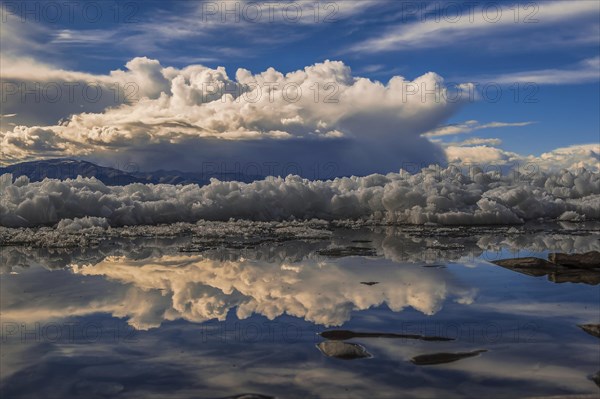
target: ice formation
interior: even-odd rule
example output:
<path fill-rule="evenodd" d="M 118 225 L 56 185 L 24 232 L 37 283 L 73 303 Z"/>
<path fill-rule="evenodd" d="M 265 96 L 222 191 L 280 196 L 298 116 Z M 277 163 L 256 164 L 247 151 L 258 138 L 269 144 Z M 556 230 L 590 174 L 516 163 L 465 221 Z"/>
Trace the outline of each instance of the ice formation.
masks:
<path fill-rule="evenodd" d="M 452 225 L 516 224 L 539 219 L 572 221 L 598 219 L 600 215 L 600 174 L 582 169 L 577 172 L 538 173 L 533 178 L 515 172 L 507 175 L 473 169 L 467 175 L 457 168 L 428 167 L 415 174 L 402 171 L 385 175 L 375 174 L 363 177 L 344 177 L 326 181 L 304 179 L 298 176 L 272 177 L 251 183 L 225 182 L 214 179 L 207 185 L 132 184 L 124 187 L 107 186 L 94 178 L 80 178 L 69 180 L 46 179 L 40 182 L 31 182 L 24 176 L 13 181 L 11 174 L 0 176 L 0 226 L 11 227 L 57 226 L 63 229 L 72 229 L 114 226 L 161 224 L 205 220 L 225 221 L 233 218 L 262 221 L 320 219 L 329 220 L 350 219 L 421 225 L 428 223 Z"/>
<path fill-rule="evenodd" d="M 105 229 L 97 227 L 75 231 L 49 227 L 16 229 L 0 227 L 0 240 L 5 246 L 0 257 L 0 274 L 10 273 L 15 268 L 36 264 L 52 270 L 63 268 L 70 264 L 82 265 L 99 262 L 109 256 L 126 256 L 137 259 L 195 252 L 215 260 L 238 260 L 242 253 L 244 258 L 272 262 L 299 262 L 304 260 L 330 258 L 321 253 L 321 249 L 354 247 L 358 245 L 371 249 L 380 257 L 399 263 L 439 265 L 450 261 L 469 262 L 483 256 L 486 261 L 505 258 L 507 249 L 515 256 L 532 256 L 549 251 L 566 253 L 600 251 L 600 222 L 575 223 L 563 222 L 540 225 L 532 224 L 517 227 L 511 226 L 367 226 L 363 223 L 342 221 L 326 222 L 314 221 L 268 222 L 234 221 L 224 222 L 201 221 L 195 224 L 180 223 L 155 226 L 134 226 Z M 355 223 L 363 228 L 354 230 L 345 225 Z"/>

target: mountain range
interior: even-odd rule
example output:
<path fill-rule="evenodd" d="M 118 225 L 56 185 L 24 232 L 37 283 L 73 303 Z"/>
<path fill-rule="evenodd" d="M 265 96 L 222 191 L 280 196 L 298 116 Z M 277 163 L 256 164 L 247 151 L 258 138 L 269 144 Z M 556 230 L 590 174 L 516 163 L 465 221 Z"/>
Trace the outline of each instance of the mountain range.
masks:
<path fill-rule="evenodd" d="M 66 179 L 74 179 L 80 176 L 89 178 L 94 177 L 106 184 L 112 186 L 122 186 L 134 183 L 173 184 L 193 184 L 204 185 L 209 183 L 211 178 L 216 178 L 223 181 L 234 181 L 251 182 L 266 177 L 262 176 L 247 175 L 239 173 L 217 173 L 209 175 L 201 173 L 185 172 L 174 170 L 161 170 L 146 172 L 135 171 L 131 172 L 109 167 L 101 166 L 91 162 L 65 158 L 53 159 L 20 163 L 0 168 L 0 175 L 10 173 L 15 177 L 26 176 L 32 181 L 40 181 L 46 178 L 65 180 Z"/>

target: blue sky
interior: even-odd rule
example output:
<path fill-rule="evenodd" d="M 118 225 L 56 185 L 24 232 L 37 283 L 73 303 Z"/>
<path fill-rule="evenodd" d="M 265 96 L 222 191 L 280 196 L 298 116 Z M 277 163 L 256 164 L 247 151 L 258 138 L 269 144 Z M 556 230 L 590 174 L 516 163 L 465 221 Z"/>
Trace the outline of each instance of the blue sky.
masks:
<path fill-rule="evenodd" d="M 327 60 L 339 60 L 352 69 L 352 75 L 386 83 L 395 75 L 411 80 L 433 71 L 449 82 L 475 84 L 503 92 L 499 101 L 482 98 L 462 104 L 439 121 L 439 126 L 475 120 L 482 124 L 501 122 L 507 126 L 476 130 L 476 136 L 483 139 L 499 139 L 503 150 L 523 154 L 539 155 L 559 147 L 599 143 L 600 73 L 600 16 L 597 1 L 491 2 L 423 2 L 394 1 L 280 2 L 275 6 L 264 2 L 250 3 L 242 1 L 210 2 L 180 1 L 84 2 L 60 6 L 60 17 L 48 2 L 3 2 L 3 55 L 47 64 L 52 68 L 104 76 L 136 57 L 155 59 L 164 67 L 183 68 L 194 63 L 211 68 L 224 67 L 231 79 L 240 67 L 257 74 L 271 67 L 285 74 Z M 463 133 L 437 138 L 445 143 L 462 142 L 467 136 Z M 298 7 L 302 9 L 302 17 L 294 22 Z M 315 3 L 320 10 L 315 22 Z M 95 18 L 99 9 L 103 16 Z"/>

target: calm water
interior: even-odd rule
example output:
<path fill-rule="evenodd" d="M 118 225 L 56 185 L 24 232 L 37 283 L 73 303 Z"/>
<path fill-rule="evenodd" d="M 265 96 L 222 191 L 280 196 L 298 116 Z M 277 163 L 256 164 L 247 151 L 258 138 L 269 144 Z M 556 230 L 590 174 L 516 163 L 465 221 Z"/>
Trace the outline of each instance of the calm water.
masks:
<path fill-rule="evenodd" d="M 581 252 L 600 249 L 600 230 L 556 226 L 551 230 L 465 229 L 433 230 L 386 228 L 335 230 L 331 239 L 208 246 L 200 252 L 180 252 L 194 243 L 191 237 L 112 240 L 92 249 L 50 250 L 15 247 L 2 247 L 1 301 L 2 347 L 0 370 L 2 398 L 181 398 L 222 398 L 251 393 L 284 398 L 442 397 L 503 398 L 575 394 L 597 395 L 600 390 L 590 377 L 600 370 L 600 340 L 579 328 L 577 324 L 600 323 L 600 285 L 577 283 L 554 284 L 548 278 L 525 275 L 490 264 L 489 259 L 529 256 L 545 257 L 550 251 Z M 398 337 L 358 336 L 342 341 L 327 340 L 317 333 L 340 329 L 364 333 L 391 333 L 446 337 L 452 341 L 431 341 Z M 480 350 L 487 351 L 444 364 L 420 365 L 410 361 L 415 356 L 442 353 L 469 353 Z"/>

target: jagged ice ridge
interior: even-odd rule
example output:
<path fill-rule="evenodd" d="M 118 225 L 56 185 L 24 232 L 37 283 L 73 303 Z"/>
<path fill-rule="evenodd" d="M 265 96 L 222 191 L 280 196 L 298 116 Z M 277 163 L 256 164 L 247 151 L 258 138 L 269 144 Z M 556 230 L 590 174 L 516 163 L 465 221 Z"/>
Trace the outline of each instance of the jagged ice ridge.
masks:
<path fill-rule="evenodd" d="M 131 184 L 123 187 L 107 186 L 95 178 L 81 178 L 65 180 L 46 179 L 40 182 L 31 182 L 24 175 L 13 181 L 12 174 L 0 176 L 0 225 L 7 227 L 33 227 L 41 225 L 80 228 L 170 223 L 238 219 L 266 221 L 317 218 L 327 220 L 349 219 L 411 224 L 435 223 L 448 225 L 517 224 L 536 219 L 578 221 L 600 218 L 600 174 L 586 170 L 537 173 L 535 177 L 528 177 L 517 172 L 506 175 L 474 169 L 468 175 L 455 168 L 443 169 L 431 166 L 413 175 L 403 171 L 386 175 L 376 174 L 363 177 L 344 177 L 326 181 L 313 181 L 296 176 L 272 177 L 250 183 L 224 182 L 214 179 L 207 185 Z"/>

